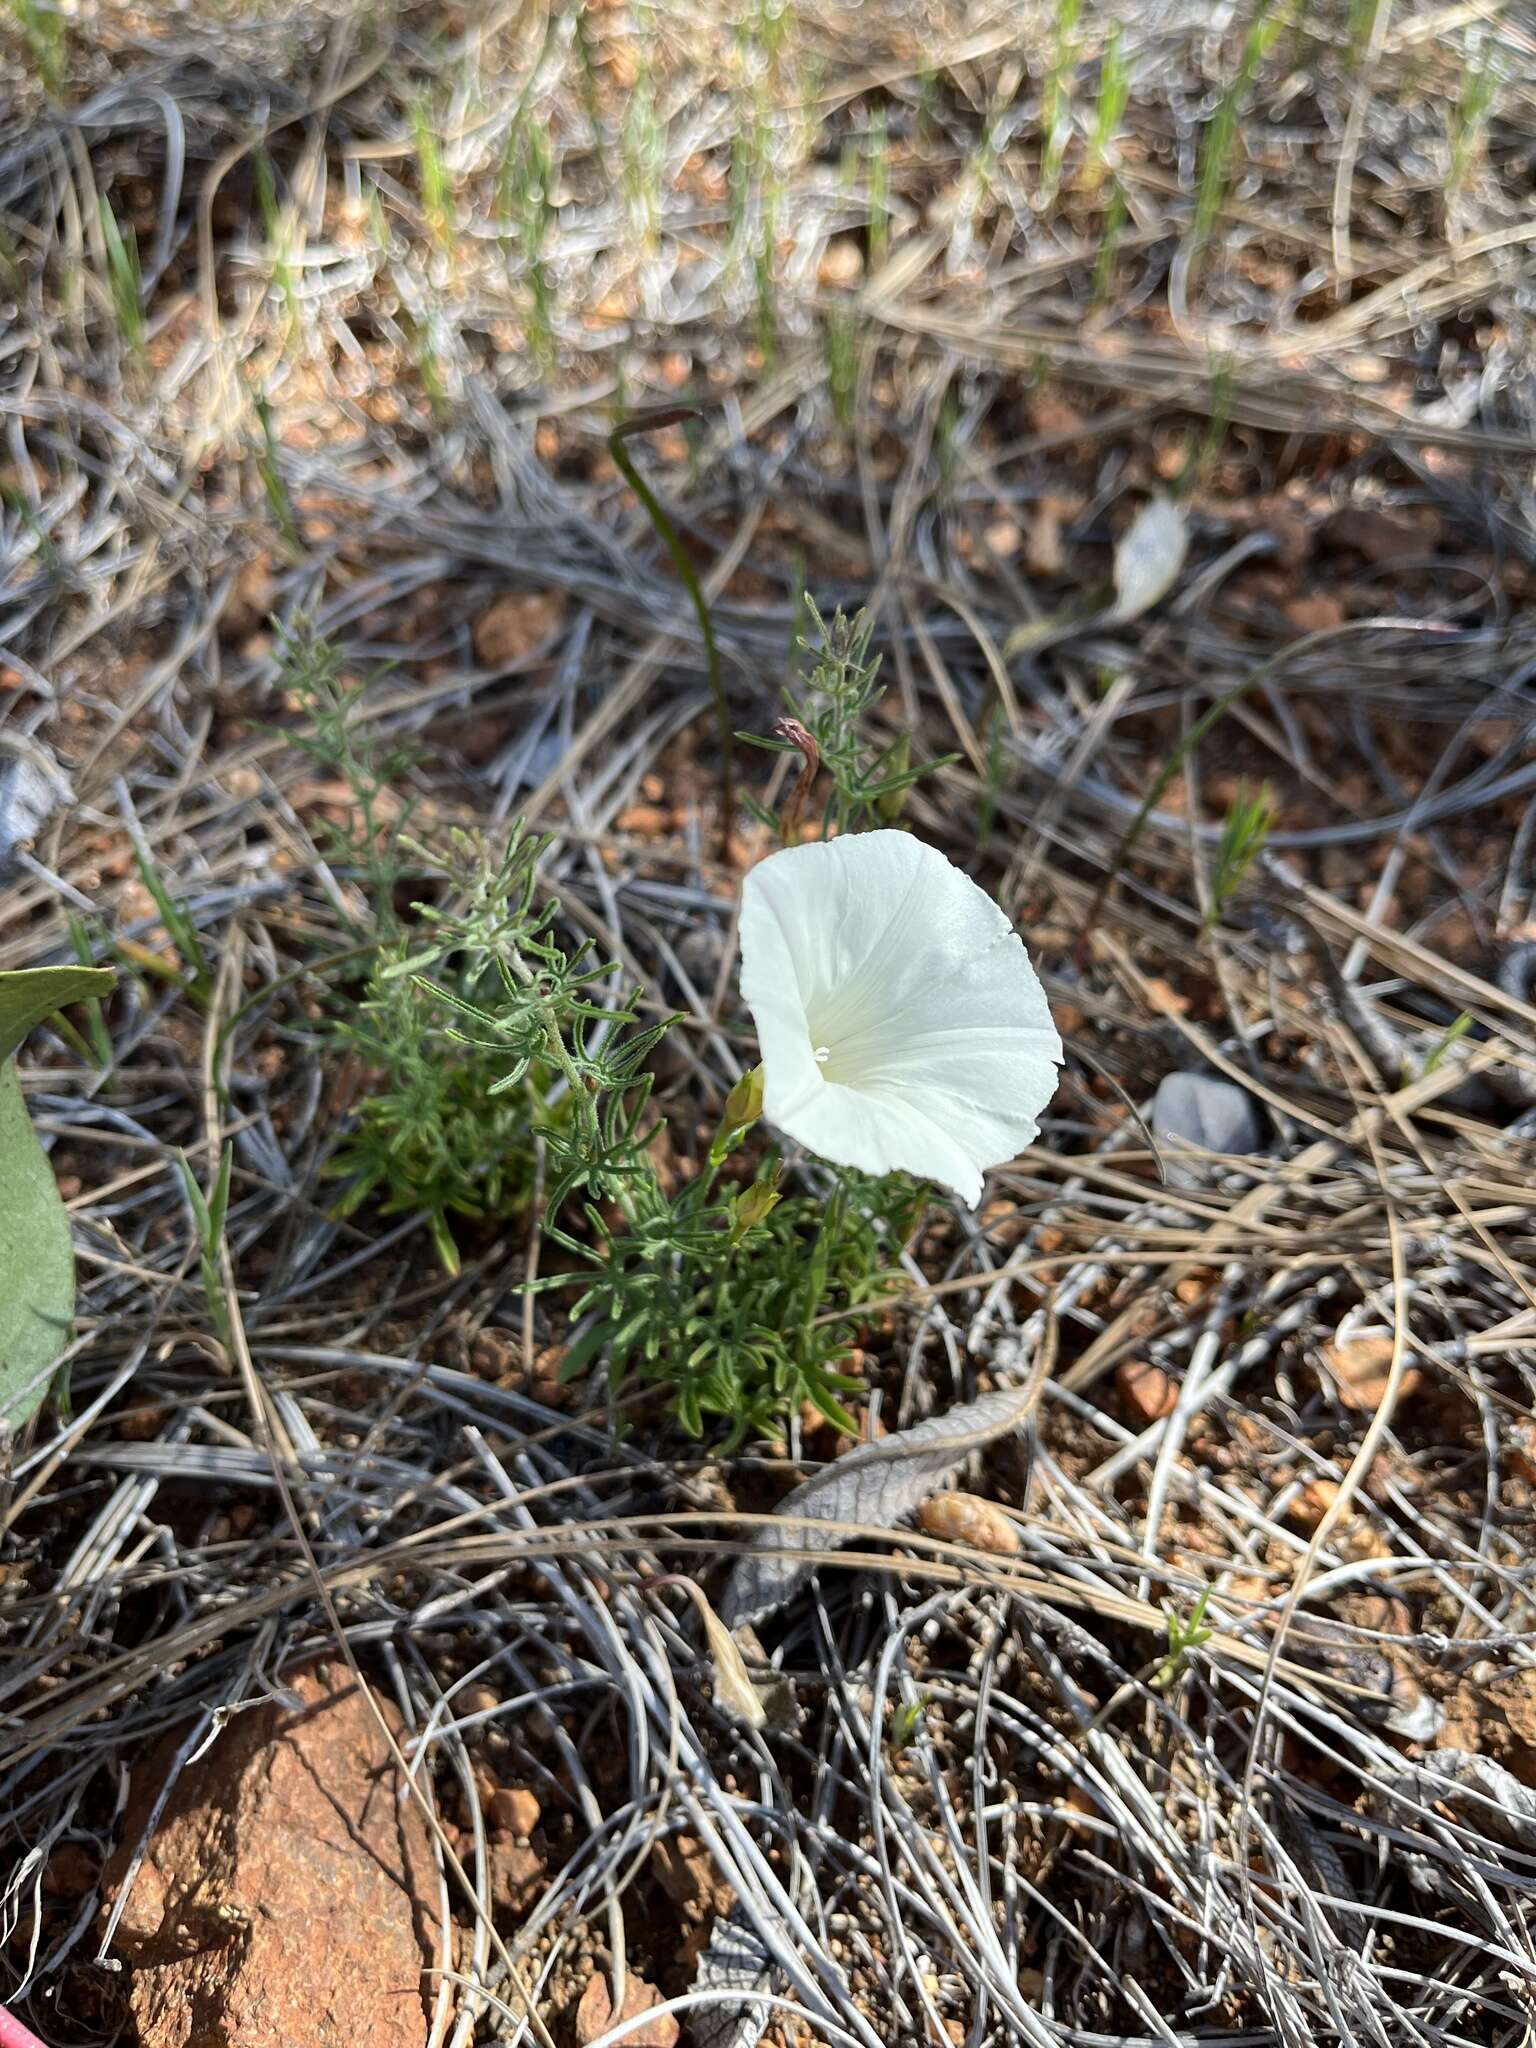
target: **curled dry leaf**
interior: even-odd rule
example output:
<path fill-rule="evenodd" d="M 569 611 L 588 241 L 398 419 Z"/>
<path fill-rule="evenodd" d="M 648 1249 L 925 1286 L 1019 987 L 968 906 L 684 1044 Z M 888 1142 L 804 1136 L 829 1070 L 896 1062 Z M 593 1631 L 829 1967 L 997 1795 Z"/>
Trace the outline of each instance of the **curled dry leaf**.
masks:
<path fill-rule="evenodd" d="M 757 2048 L 773 2011 L 769 2004 L 749 1995 L 767 1990 L 770 1975 L 768 1951 L 740 1908 L 717 1919 L 708 1944 L 700 1956 L 694 1982 L 694 1989 L 719 1994 L 727 1992 L 741 1994 L 740 2000 L 698 2007 L 692 2016 L 691 2031 L 700 2048 Z"/>
<path fill-rule="evenodd" d="M 715 1674 L 714 1685 L 716 1703 L 753 1727 L 765 1725 L 767 1713 L 761 1698 L 749 1675 L 742 1652 L 731 1632 L 721 1621 L 700 1592 L 696 1597 Z"/>
<path fill-rule="evenodd" d="M 869 1527 L 890 1528 L 904 1520 L 971 1455 L 1021 1423 L 1032 1407 L 1036 1389 L 1028 1384 L 987 1395 L 884 1439 L 857 1448 L 792 1491 L 779 1506 L 777 1522 L 763 1531 L 752 1550 L 737 1562 L 725 1590 L 721 1611 L 728 1628 L 757 1621 L 783 1604 L 810 1573 L 817 1553 L 834 1549 Z"/>

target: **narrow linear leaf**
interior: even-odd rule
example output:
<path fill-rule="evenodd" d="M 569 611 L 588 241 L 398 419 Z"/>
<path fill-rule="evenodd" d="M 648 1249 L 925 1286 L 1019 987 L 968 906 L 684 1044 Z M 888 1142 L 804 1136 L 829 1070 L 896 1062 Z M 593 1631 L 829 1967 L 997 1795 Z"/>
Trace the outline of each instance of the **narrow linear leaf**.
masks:
<path fill-rule="evenodd" d="M 46 1394 L 56 1360 L 68 1341 L 73 1317 L 75 1282 L 70 1223 L 48 1159 L 26 1110 L 14 1064 L 0 1061 L 0 1427 L 15 1431 L 34 1413 Z"/>
<path fill-rule="evenodd" d="M 0 972 L 0 1063 L 9 1059 L 36 1025 L 63 1006 L 93 996 L 105 996 L 114 985 L 115 975 L 111 969 L 74 966 L 57 966 Z"/>
<path fill-rule="evenodd" d="M 752 1550 L 735 1564 L 721 1603 L 721 1615 L 730 1629 L 757 1622 L 783 1604 L 811 1572 L 814 1560 L 799 1554 L 835 1549 L 869 1526 L 894 1527 L 968 1457 L 1021 1423 L 1032 1405 L 1036 1389 L 1027 1385 L 992 1393 L 887 1438 L 854 1449 L 792 1491 L 776 1510 L 784 1525 L 764 1528 Z"/>

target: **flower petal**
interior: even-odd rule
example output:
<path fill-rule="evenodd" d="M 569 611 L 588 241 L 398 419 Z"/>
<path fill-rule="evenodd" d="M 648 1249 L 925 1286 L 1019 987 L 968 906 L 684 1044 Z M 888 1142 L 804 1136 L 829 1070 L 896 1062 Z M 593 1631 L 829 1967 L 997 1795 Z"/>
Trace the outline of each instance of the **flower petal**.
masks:
<path fill-rule="evenodd" d="M 938 1181 L 974 1203 L 984 1169 L 1011 1157 L 1035 1136 L 1038 1114 L 1054 1090 L 1060 1044 L 1044 995 L 1021 941 L 994 902 L 941 854 L 904 832 L 880 831 L 789 849 L 759 864 L 746 878 L 741 915 L 742 992 L 757 1021 L 765 1075 L 765 1113 L 780 1129 L 826 1157 L 874 1173 L 901 1170 Z"/>

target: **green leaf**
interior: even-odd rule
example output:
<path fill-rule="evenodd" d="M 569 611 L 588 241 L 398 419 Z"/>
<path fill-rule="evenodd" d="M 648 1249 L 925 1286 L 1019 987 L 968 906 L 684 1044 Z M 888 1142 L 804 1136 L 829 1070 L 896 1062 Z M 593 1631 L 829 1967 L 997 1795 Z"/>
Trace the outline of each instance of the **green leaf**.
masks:
<path fill-rule="evenodd" d="M 47 1391 L 53 1366 L 69 1339 L 74 1309 L 74 1264 L 69 1220 L 48 1159 L 27 1113 L 14 1065 L 7 1059 L 0 1067 L 0 1423 L 15 1431 L 38 1409 Z M 29 978 L 18 973 L 0 979 L 18 982 Z M 40 970 L 67 974 L 74 970 Z"/>
<path fill-rule="evenodd" d="M 102 997 L 112 989 L 116 977 L 111 969 L 73 966 L 59 966 L 0 972 L 0 1063 L 10 1058 L 35 1026 L 64 1005 L 93 996 Z"/>

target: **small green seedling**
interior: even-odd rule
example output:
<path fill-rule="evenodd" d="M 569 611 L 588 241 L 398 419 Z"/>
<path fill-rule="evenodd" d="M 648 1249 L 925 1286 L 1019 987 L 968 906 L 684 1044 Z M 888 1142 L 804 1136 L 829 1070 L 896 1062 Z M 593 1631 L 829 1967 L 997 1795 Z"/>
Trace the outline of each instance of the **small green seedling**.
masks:
<path fill-rule="evenodd" d="M 1276 806 L 1272 791 L 1266 782 L 1253 789 L 1243 780 L 1238 789 L 1224 821 L 1213 864 L 1211 880 L 1211 905 L 1205 921 L 1208 928 L 1218 922 L 1242 887 L 1251 868 L 1267 842 L 1276 817 Z"/>
<path fill-rule="evenodd" d="M 911 1745 L 924 1723 L 931 1696 L 927 1691 L 920 1690 L 910 1699 L 897 1704 L 892 1715 L 888 1746 L 892 1755 L 900 1755 Z"/>
<path fill-rule="evenodd" d="M 1426 1076 L 1434 1072 L 1458 1041 L 1467 1034 L 1473 1022 L 1472 1014 L 1463 1011 L 1450 1024 L 1427 1056 L 1421 1073 Z"/>
<path fill-rule="evenodd" d="M 1168 1650 L 1158 1670 L 1150 1681 L 1152 1687 L 1159 1690 L 1168 1688 L 1181 1673 L 1190 1654 L 1211 1640 L 1215 1630 L 1205 1625 L 1204 1619 L 1212 1589 L 1206 1586 L 1186 1615 L 1170 1607 L 1166 1615 Z"/>
<path fill-rule="evenodd" d="M 108 269 L 108 279 L 120 334 L 127 349 L 135 356 L 143 355 L 146 336 L 142 297 L 142 277 L 135 233 L 131 224 L 124 235 L 105 195 L 100 200 L 99 216 Z"/>
<path fill-rule="evenodd" d="M 220 1257 L 229 1199 L 233 1161 L 233 1147 L 225 1144 L 211 1190 L 205 1195 L 184 1152 L 178 1153 L 178 1165 L 184 1193 L 195 1224 L 199 1250 L 200 1277 L 208 1313 L 222 1347 L 229 1350 L 232 1332 L 230 1314 L 220 1267 Z"/>

